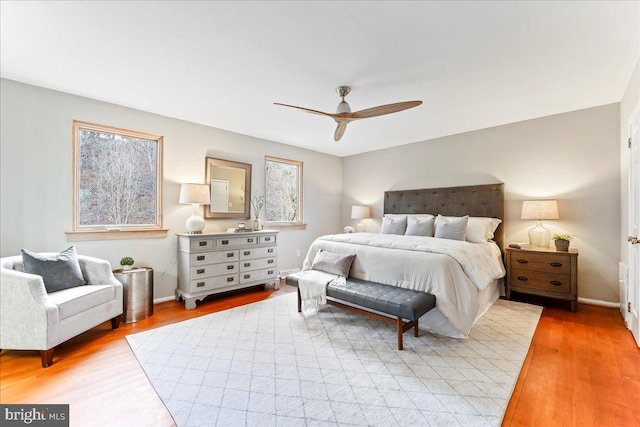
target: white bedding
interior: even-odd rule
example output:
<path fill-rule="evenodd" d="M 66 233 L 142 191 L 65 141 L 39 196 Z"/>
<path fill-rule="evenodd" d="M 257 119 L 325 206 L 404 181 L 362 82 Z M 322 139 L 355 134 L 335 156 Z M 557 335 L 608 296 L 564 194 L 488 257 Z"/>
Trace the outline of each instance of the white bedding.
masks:
<path fill-rule="evenodd" d="M 321 249 L 340 254 L 355 254 L 356 258 L 351 268 L 350 276 L 365 280 L 428 292 L 436 295 L 436 308 L 422 318 L 420 326 L 432 332 L 457 338 L 466 337 L 476 321 L 498 297 L 498 279 L 504 277 L 505 271 L 499 248 L 495 243 L 477 243 L 418 236 L 408 236 L 366 233 L 352 233 L 319 237 L 311 246 L 304 263 L 304 268 L 309 269 L 316 255 Z"/>

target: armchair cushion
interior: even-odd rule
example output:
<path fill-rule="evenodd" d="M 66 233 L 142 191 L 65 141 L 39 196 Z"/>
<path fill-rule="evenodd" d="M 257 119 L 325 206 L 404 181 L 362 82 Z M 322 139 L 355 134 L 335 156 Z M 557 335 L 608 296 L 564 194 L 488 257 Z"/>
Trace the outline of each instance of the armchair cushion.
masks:
<path fill-rule="evenodd" d="M 87 285 L 63 290 L 49 294 L 50 299 L 58 308 L 60 320 L 62 320 L 90 309 L 107 303 L 116 298 L 115 287 L 107 285 Z"/>
<path fill-rule="evenodd" d="M 48 294 L 54 292 L 79 286 L 86 285 L 78 260 L 74 246 L 72 246 L 54 257 L 43 255 L 24 249 L 21 250 L 23 260 L 24 272 L 41 276 Z"/>

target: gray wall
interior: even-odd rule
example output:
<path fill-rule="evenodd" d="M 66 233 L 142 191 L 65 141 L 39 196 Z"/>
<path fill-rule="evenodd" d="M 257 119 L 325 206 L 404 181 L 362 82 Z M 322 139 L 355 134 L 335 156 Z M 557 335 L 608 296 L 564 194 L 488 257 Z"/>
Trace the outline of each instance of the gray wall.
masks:
<path fill-rule="evenodd" d="M 520 220 L 522 200 L 541 198 L 558 199 L 560 220 L 544 222 L 551 232 L 567 232 L 578 236 L 571 245 L 579 249 L 579 297 L 614 302 L 618 302 L 618 262 L 620 258 L 620 125 L 619 103 L 603 106 L 486 129 L 343 158 L 343 194 L 342 217 L 345 224 L 350 222 L 350 205 L 355 204 L 371 204 L 374 218 L 367 220 L 368 231 L 378 231 L 382 214 L 382 197 L 385 190 L 411 189 L 504 182 L 506 195 L 505 242 L 528 242 L 528 230 L 534 226 L 534 221 Z"/>
<path fill-rule="evenodd" d="M 339 231 L 342 184 L 342 167 L 340 158 L 123 107 L 2 79 L 0 88 L 1 94 L 1 191 L 0 196 L 1 256 L 17 255 L 22 247 L 38 251 L 61 251 L 70 245 L 64 233 L 72 228 L 72 119 L 145 132 L 164 136 L 164 227 L 170 230 L 167 238 L 74 242 L 79 253 L 108 259 L 115 268 L 122 256 L 132 256 L 138 265 L 147 265 L 155 269 L 155 298 L 171 297 L 176 287 L 176 232 L 185 232 L 185 222 L 191 213 L 191 206 L 178 204 L 180 184 L 184 182 L 205 182 L 205 156 L 251 163 L 253 171 L 252 188 L 264 190 L 264 155 L 270 155 L 304 162 L 304 217 L 307 227 L 303 230 L 282 229 L 279 236 L 279 270 L 300 267 L 310 244 L 318 236 Z M 204 232 L 224 231 L 243 220 L 208 220 Z M 295 256 L 300 249 L 301 257 Z"/>

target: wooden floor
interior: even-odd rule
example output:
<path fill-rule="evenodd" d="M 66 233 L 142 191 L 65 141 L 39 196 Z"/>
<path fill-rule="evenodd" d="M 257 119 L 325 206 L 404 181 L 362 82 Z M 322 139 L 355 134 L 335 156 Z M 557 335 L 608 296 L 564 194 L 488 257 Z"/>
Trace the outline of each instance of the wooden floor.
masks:
<path fill-rule="evenodd" d="M 617 310 L 580 305 L 577 314 L 558 308 L 545 308 L 505 416 L 503 426 L 640 426 L 640 352 Z M 46 369 L 41 368 L 39 353 L 32 351 L 3 351 L 0 357 L 0 403 L 69 403 L 71 426 L 174 426 L 173 420 L 150 384 L 125 340 L 126 335 L 295 291 L 292 287 L 284 285 L 277 291 L 258 288 L 206 300 L 194 310 L 184 310 L 184 304 L 173 301 L 157 304 L 153 317 L 131 324 L 122 324 L 118 330 L 112 332 L 107 322 L 57 347 L 54 356 L 54 364 Z"/>

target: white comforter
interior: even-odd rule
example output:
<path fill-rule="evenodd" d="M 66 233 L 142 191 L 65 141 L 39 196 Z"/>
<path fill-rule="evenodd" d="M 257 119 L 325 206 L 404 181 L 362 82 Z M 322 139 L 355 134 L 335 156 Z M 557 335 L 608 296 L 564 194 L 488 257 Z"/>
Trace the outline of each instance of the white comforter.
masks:
<path fill-rule="evenodd" d="M 496 280 L 503 277 L 505 273 L 499 248 L 493 243 L 472 243 L 468 242 L 417 236 L 404 236 L 368 233 L 353 233 L 323 236 L 317 239 L 310 248 L 304 263 L 304 268 L 309 269 L 316 255 L 321 249 L 342 254 L 356 254 L 350 275 L 356 278 L 428 292 L 435 295 L 437 309 L 453 327 L 457 333 L 451 333 L 451 328 L 434 328 L 424 323 L 425 329 L 456 337 L 467 336 L 472 326 L 488 307 L 484 298 L 479 297 L 482 292 L 487 293 L 490 286 L 496 286 Z"/>

